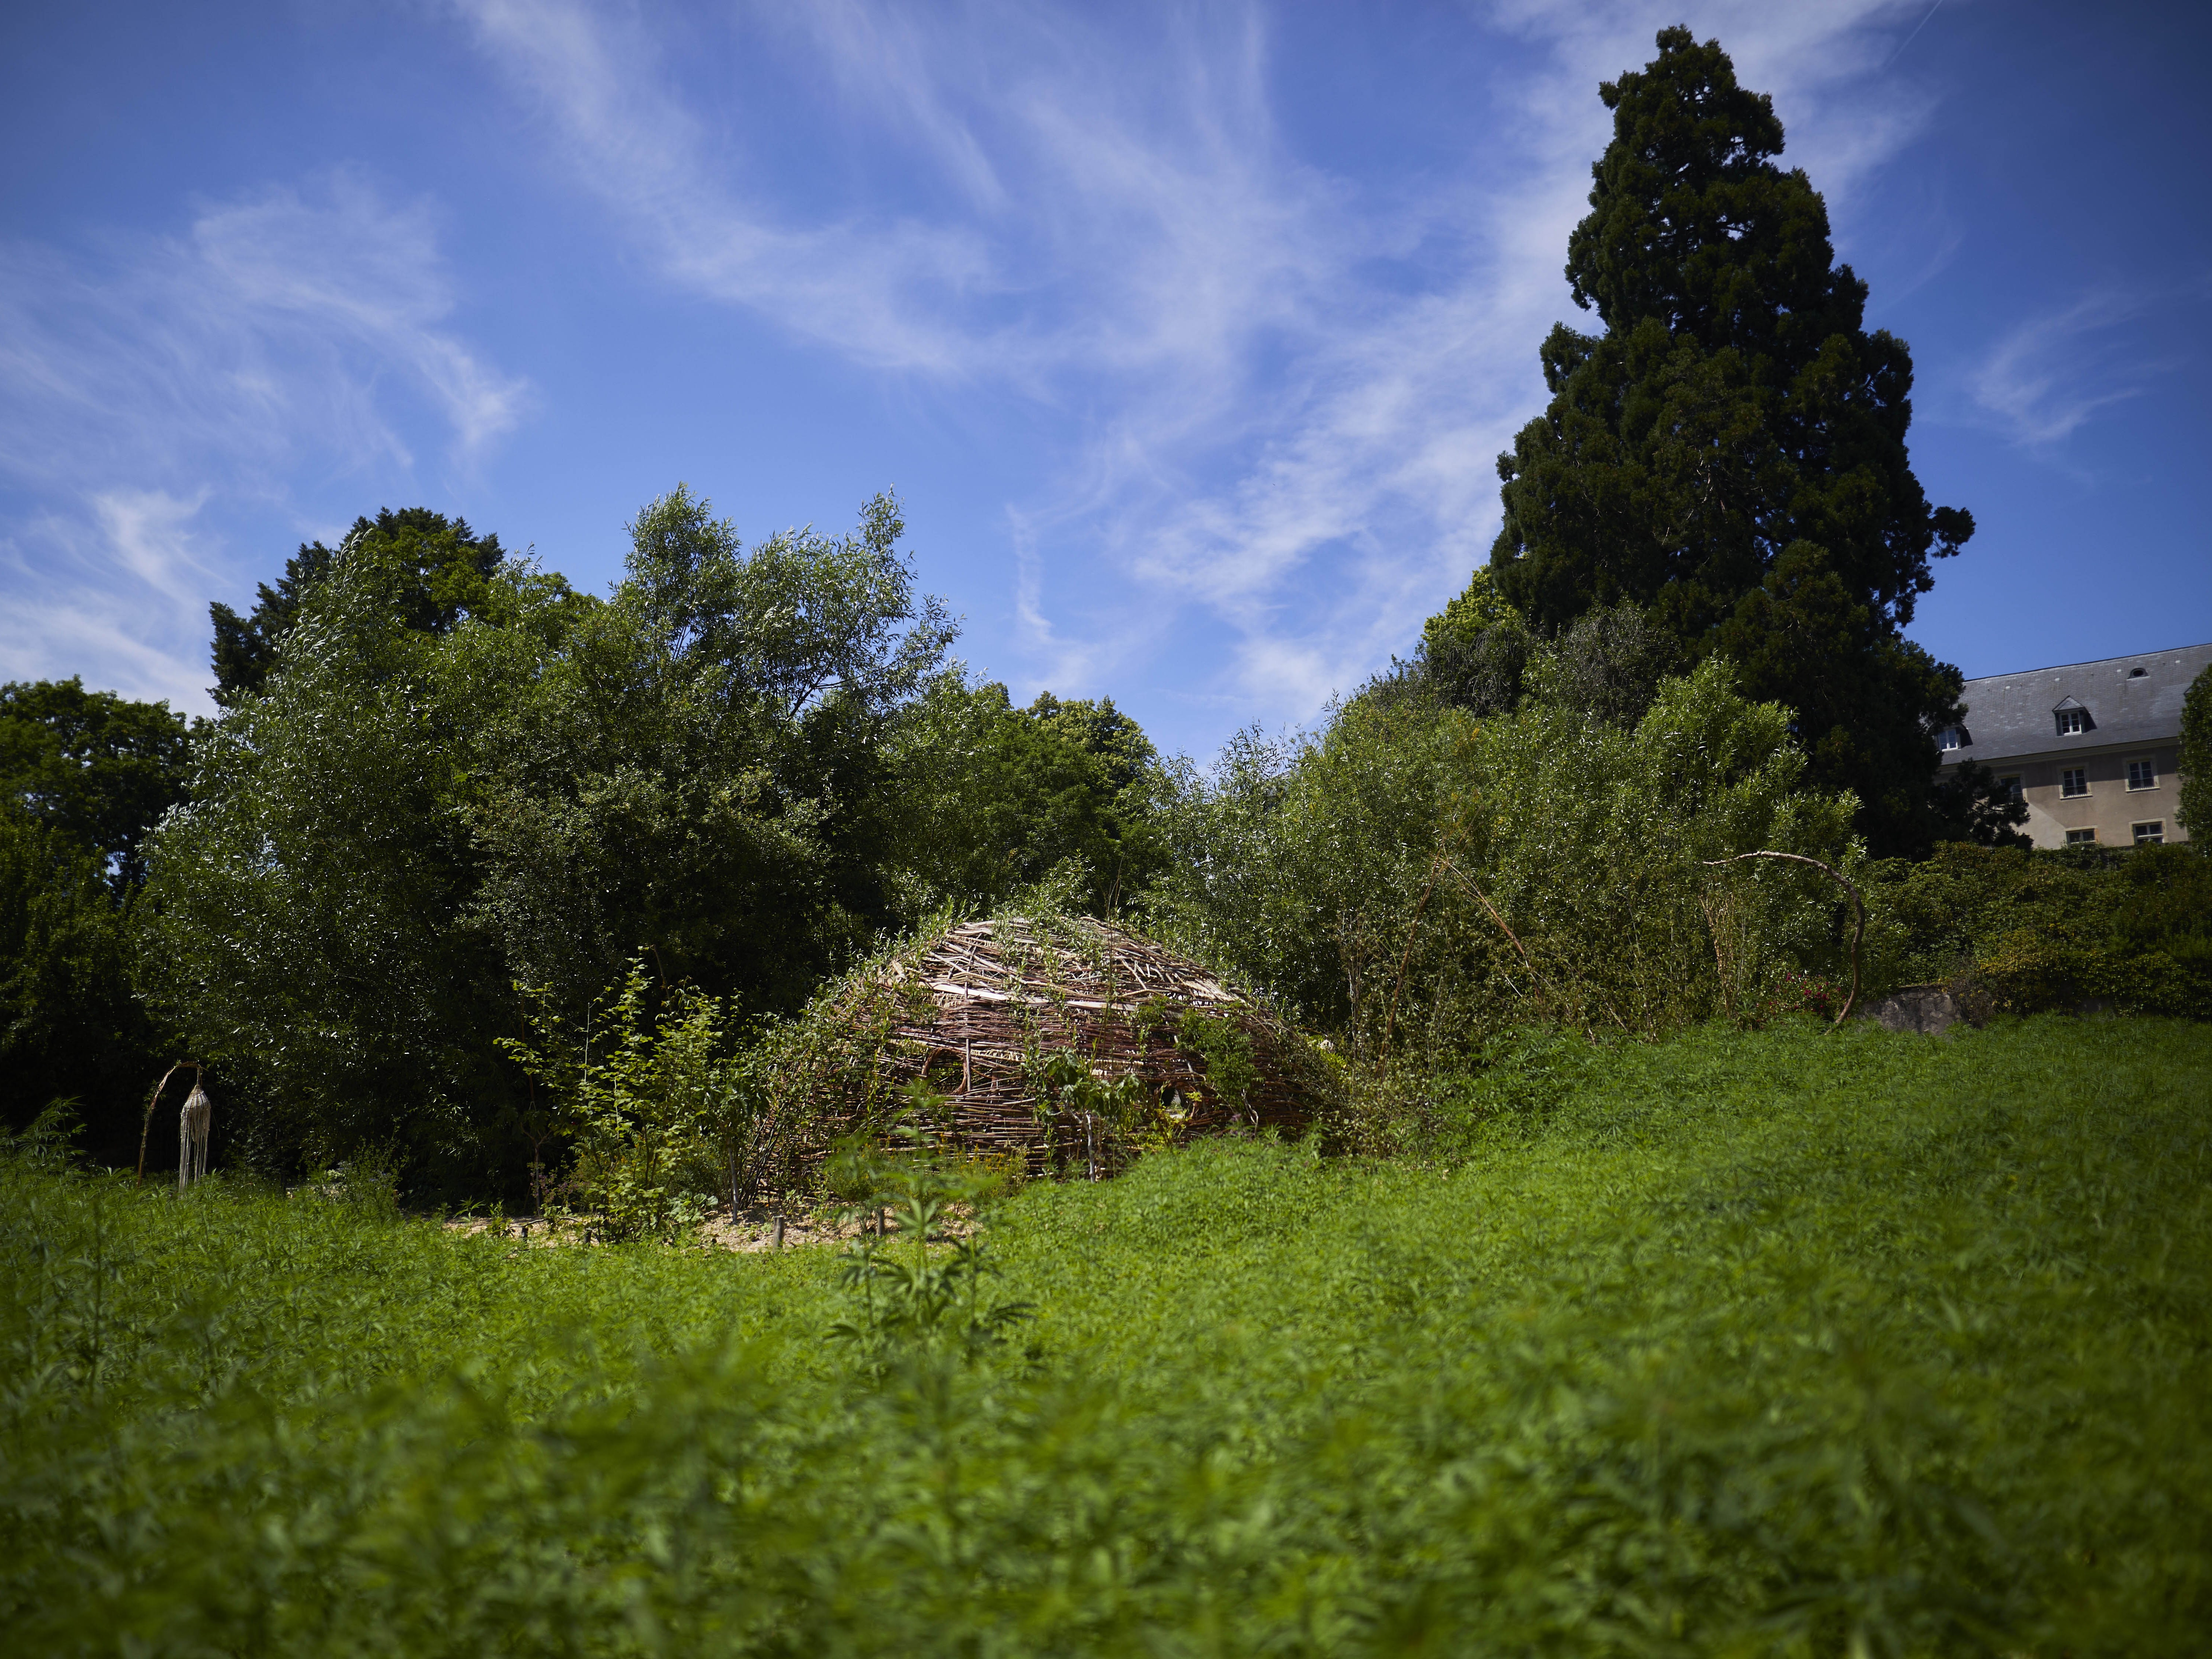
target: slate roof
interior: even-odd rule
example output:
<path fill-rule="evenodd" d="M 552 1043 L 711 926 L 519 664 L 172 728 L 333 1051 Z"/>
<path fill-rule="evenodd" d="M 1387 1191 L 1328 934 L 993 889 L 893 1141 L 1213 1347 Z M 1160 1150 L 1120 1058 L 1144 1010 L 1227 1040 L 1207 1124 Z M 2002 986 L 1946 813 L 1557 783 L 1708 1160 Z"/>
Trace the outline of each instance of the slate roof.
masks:
<path fill-rule="evenodd" d="M 1967 709 L 1960 748 L 1943 752 L 1946 763 L 1970 759 L 1986 763 L 2027 756 L 2140 744 L 2172 743 L 2179 735 L 2184 696 L 2192 680 L 2212 662 L 2212 642 L 2164 651 L 1965 681 L 1961 697 Z M 2076 734 L 2060 735 L 2056 712 L 2063 706 L 2086 708 L 2090 728 Z"/>

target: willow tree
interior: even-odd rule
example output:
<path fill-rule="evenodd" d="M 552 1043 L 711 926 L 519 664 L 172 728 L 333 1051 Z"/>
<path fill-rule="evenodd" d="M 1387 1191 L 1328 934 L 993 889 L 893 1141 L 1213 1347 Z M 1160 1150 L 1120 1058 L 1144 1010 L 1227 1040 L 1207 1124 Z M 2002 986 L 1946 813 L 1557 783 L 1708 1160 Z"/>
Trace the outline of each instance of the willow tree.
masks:
<path fill-rule="evenodd" d="M 1974 527 L 1966 511 L 1930 506 L 1907 459 L 1912 368 L 1905 343 L 1863 325 L 1867 285 L 1834 258 L 1825 204 L 1802 172 L 1777 166 L 1784 135 L 1768 96 L 1740 88 L 1726 52 L 1677 27 L 1659 33 L 1657 58 L 1599 89 L 1614 115 L 1614 137 L 1595 167 L 1590 212 L 1571 234 L 1566 270 L 1575 301 L 1604 324 L 1597 335 L 1556 326 L 1540 354 L 1552 401 L 1499 459 L 1504 520 L 1490 559 L 1498 589 L 1537 630 L 1553 633 L 1589 611 L 1629 601 L 1677 636 L 1692 661 L 1718 651 L 1734 659 L 1747 694 L 1790 706 L 1817 784 L 1854 790 L 1877 850 L 1909 851 L 1937 830 L 1936 731 L 1956 720 L 1960 674 L 1902 636 L 1936 559 L 1955 553 Z"/>

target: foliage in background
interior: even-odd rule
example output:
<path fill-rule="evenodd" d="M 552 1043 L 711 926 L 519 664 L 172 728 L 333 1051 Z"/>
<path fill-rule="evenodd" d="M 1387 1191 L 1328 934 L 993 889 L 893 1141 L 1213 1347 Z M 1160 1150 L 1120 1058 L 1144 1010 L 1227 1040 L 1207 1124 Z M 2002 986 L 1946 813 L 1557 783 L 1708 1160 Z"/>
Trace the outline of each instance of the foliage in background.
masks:
<path fill-rule="evenodd" d="M 2025 1012 L 2097 1002 L 2148 1012 L 2212 1018 L 2212 860 L 2196 845 L 2114 849 L 2090 847 L 2027 852 L 1952 843 L 1923 862 L 1884 861 L 1869 869 L 1869 939 L 1876 983 L 1949 983 L 1980 1010 Z"/>
<path fill-rule="evenodd" d="M 148 873 L 143 845 L 149 830 L 184 796 L 191 744 L 185 720 L 162 703 L 143 703 L 86 689 L 76 679 L 0 685 L 0 1128 L 21 1126 L 58 1097 L 76 1100 L 88 1133 L 86 1152 L 104 1164 L 133 1160 L 143 1097 L 162 1065 L 165 1034 L 138 1002 L 133 984 L 131 943 L 137 896 Z"/>
<path fill-rule="evenodd" d="M 372 559 L 398 576 L 392 586 L 397 625 L 424 632 L 447 633 L 465 616 L 482 614 L 489 603 L 495 578 L 506 557 L 496 534 L 478 538 L 465 522 L 421 507 L 396 511 L 381 507 L 374 520 L 359 516 L 336 551 L 318 542 L 301 545 L 274 586 L 258 584 L 257 604 L 245 617 L 219 601 L 211 605 L 212 663 L 217 683 L 210 691 L 218 706 L 230 709 L 261 690 L 281 660 L 281 641 L 298 618 L 307 592 L 345 557 Z"/>
<path fill-rule="evenodd" d="M 1118 1182 L 1030 1185 L 1000 1208 L 989 1237 L 1006 1297 L 1036 1304 L 1016 1362 L 866 1364 L 825 1334 L 854 1312 L 835 1255 L 547 1248 L 385 1219 L 355 1204 L 205 1185 L 185 1201 L 0 1160 L 0 1619 L 15 1653 L 557 1654 L 1364 1653 L 2128 1655 L 2190 1652 L 2212 1618 L 2212 1131 L 2197 1082 L 2212 1065 L 2203 1026 L 2041 1019 L 1933 1042 L 1808 1025 L 1541 1051 L 1527 1097 L 1477 1101 L 1451 1154 L 1378 1165 L 1219 1141 L 1145 1161 Z"/>
<path fill-rule="evenodd" d="M 1661 31 L 1656 59 L 1599 89 L 1614 116 L 1614 137 L 1594 168 L 1589 213 L 1570 237 L 1567 271 L 1578 305 L 1595 306 L 1605 330 L 1594 337 L 1557 326 L 1540 352 L 1553 402 L 1499 459 L 1504 520 L 1490 561 L 1498 590 L 1540 634 L 1553 635 L 1587 612 L 1626 601 L 1646 609 L 1692 660 L 1719 652 L 1735 659 L 1749 696 L 1787 705 L 1817 788 L 1856 795 L 1862 829 L 1881 852 L 1912 852 L 1935 835 L 1936 730 L 1956 720 L 1960 676 L 1903 637 L 1935 559 L 1952 555 L 1973 531 L 1965 511 L 1929 506 L 1907 459 L 1912 365 L 1904 342 L 1863 328 L 1866 284 L 1833 259 L 1825 204 L 1802 174 L 1776 165 L 1784 138 L 1769 97 L 1741 88 L 1726 53 L 1679 27 Z"/>
<path fill-rule="evenodd" d="M 937 676 L 900 719 L 890 738 L 889 761 L 898 806 L 898 823 L 890 858 L 907 890 L 901 907 L 909 922 L 949 902 L 987 912 L 1073 859 L 1085 872 L 1080 907 L 1102 916 L 1118 913 L 1160 872 L 1166 852 L 1155 820 L 1168 783 L 1156 751 L 1135 721 L 1116 710 L 1111 701 L 1063 701 L 1043 692 L 1025 709 L 1013 708 L 1003 684 L 970 684 L 958 669 Z"/>
<path fill-rule="evenodd" d="M 1164 821 L 1176 855 L 1147 902 L 1147 919 L 1164 938 L 1203 960 L 1218 963 L 1284 1003 L 1301 1019 L 1322 1030 L 1360 1029 L 1375 997 L 1375 984 L 1417 901 L 1460 751 L 1474 728 L 1462 714 L 1384 700 L 1359 700 L 1343 707 L 1318 735 L 1301 742 L 1247 731 L 1231 740 L 1209 776 L 1188 770 Z"/>
<path fill-rule="evenodd" d="M 479 768 L 465 812 L 487 866 L 469 913 L 497 941 L 514 978 L 552 990 L 574 1012 L 622 973 L 632 952 L 651 947 L 665 977 L 738 1000 L 745 1013 L 797 1008 L 824 976 L 866 948 L 896 915 L 889 858 L 898 821 L 886 750 L 895 723 L 937 669 L 954 629 L 937 600 L 915 595 L 896 502 L 886 495 L 866 504 L 859 529 L 842 538 L 785 531 L 748 550 L 704 501 L 681 489 L 641 511 L 625 578 L 610 601 L 586 611 L 558 650 L 516 662 L 456 657 L 455 696 L 477 708 Z"/>
<path fill-rule="evenodd" d="M 98 859 L 119 902 L 143 884 L 147 870 L 141 846 L 149 830 L 184 796 L 191 753 L 186 721 L 162 702 L 137 702 L 107 692 L 87 691 L 75 677 L 60 682 L 14 682 L 0 687 L 0 811 L 21 814 L 69 837 Z"/>
<path fill-rule="evenodd" d="M 495 1045 L 522 1030 L 512 983 L 539 987 L 573 1019 L 645 948 L 665 980 L 730 1002 L 732 1019 L 793 1006 L 893 918 L 887 734 L 939 665 L 951 629 L 939 605 L 915 598 L 896 502 L 879 496 L 843 538 L 789 531 L 747 550 L 702 501 L 680 489 L 640 513 L 625 579 L 601 602 L 517 561 L 480 571 L 482 544 L 446 531 L 358 534 L 297 590 L 258 693 L 241 696 L 200 745 L 193 799 L 160 834 L 144 967 L 149 990 L 200 1052 L 251 1078 L 234 1102 L 267 1168 L 331 1160 L 362 1140 L 397 1139 L 419 1189 L 460 1194 L 515 1182 L 532 1132 L 530 1094 Z"/>
<path fill-rule="evenodd" d="M 1971 760 L 1961 760 L 1936 784 L 1932 799 L 1936 816 L 1935 842 L 1966 842 L 1985 847 L 2031 848 L 2033 839 L 2020 827 L 2027 822 L 2028 811 L 2024 794 L 2010 782 L 1999 778 L 1992 767 Z"/>
<path fill-rule="evenodd" d="M 305 594 L 266 685 L 204 732 L 197 746 L 191 801 L 167 819 L 149 843 L 155 872 L 143 899 L 142 981 L 159 1012 L 185 1032 L 194 1058 L 227 1065 L 236 1081 L 222 1105 L 249 1161 L 270 1172 L 337 1161 L 360 1143 L 397 1141 L 434 1188 L 491 1181 L 502 1150 L 489 1133 L 511 1086 L 489 1039 L 506 1024 L 505 966 L 495 941 L 460 924 L 479 878 L 480 859 L 461 812 L 477 728 L 441 690 L 439 659 L 495 626 L 473 621 L 443 636 L 398 623 L 414 572 L 359 544 Z M 519 611 L 529 593 L 519 577 L 506 587 Z M 514 616 L 517 631 L 528 631 L 536 616 Z"/>
<path fill-rule="evenodd" d="M 1650 1033 L 1716 1015 L 1746 1021 L 1767 1012 L 1787 969 L 1837 965 L 1838 891 L 1802 866 L 1765 861 L 1723 862 L 1759 848 L 1806 854 L 1849 871 L 1859 854 L 1849 835 L 1855 801 L 1812 788 L 1784 708 L 1746 699 L 1725 659 L 1709 659 L 1687 677 L 1666 680 L 1633 728 L 1597 722 L 1540 693 L 1517 718 L 1491 722 L 1478 743 L 1465 794 L 1438 852 L 1471 878 L 1438 894 L 1439 931 L 1455 914 L 1462 937 L 1507 934 L 1518 963 L 1487 945 L 1493 997 L 1500 986 L 1529 1012 L 1573 1025 Z"/>
<path fill-rule="evenodd" d="M 2178 819 L 2203 848 L 2212 848 L 2212 665 L 2198 673 L 2185 694 L 2178 764 L 2180 775 Z"/>
<path fill-rule="evenodd" d="M 131 914 L 118 903 L 98 855 L 70 833 L 0 809 L 0 1131 L 26 1125 L 52 1100 L 76 1099 L 89 1134 L 82 1151 L 100 1164 L 126 1165 L 132 1162 L 140 1121 L 137 1109 L 150 1085 L 161 1036 L 131 991 Z"/>
<path fill-rule="evenodd" d="M 1586 612 L 1546 640 L 1538 640 L 1520 614 L 1498 596 L 1491 569 L 1482 566 L 1466 589 L 1427 623 L 1415 659 L 1378 680 L 1364 696 L 1441 701 L 1481 717 L 1512 712 L 1527 696 L 1528 668 L 1540 655 L 1548 662 L 1546 700 L 1601 722 L 1632 726 L 1649 708 L 1662 681 L 1684 666 L 1684 653 L 1676 636 L 1629 600 Z"/>
<path fill-rule="evenodd" d="M 1159 922 L 1373 1057 L 1400 1045 L 1434 1058 L 1531 1018 L 1650 1033 L 1718 1013 L 1748 1020 L 1771 1010 L 1787 971 L 1837 967 L 1836 892 L 1802 867 L 1764 863 L 1715 867 L 1715 861 L 1759 848 L 1802 853 L 1847 868 L 1858 855 L 1848 836 L 1851 801 L 1811 789 L 1784 708 L 1745 699 L 1718 658 L 1643 694 L 1609 665 L 1600 642 L 1532 653 L 1521 704 L 1487 718 L 1400 684 L 1346 704 L 1321 736 L 1301 747 L 1240 739 L 1211 781 L 1191 781 L 1170 822 L 1180 856 L 1152 898 Z M 1620 719 L 1595 714 L 1592 702 L 1611 696 Z"/>

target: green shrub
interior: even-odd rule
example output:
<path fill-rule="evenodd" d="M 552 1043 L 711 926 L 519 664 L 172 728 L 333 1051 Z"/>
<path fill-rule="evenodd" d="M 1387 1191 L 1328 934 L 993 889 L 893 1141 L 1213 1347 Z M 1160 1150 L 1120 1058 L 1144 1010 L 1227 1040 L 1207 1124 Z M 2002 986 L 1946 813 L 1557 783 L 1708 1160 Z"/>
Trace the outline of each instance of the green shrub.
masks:
<path fill-rule="evenodd" d="M 1662 680 L 1632 726 L 1593 717 L 1572 659 L 1555 653 L 1532 659 L 1522 707 L 1480 722 L 1462 708 L 1409 696 L 1364 697 L 1340 708 L 1322 736 L 1297 750 L 1243 740 L 1210 782 L 1191 781 L 1173 820 L 1184 860 L 1152 896 L 1154 919 L 1172 935 L 1283 999 L 1364 1057 L 1449 1056 L 1531 1019 L 1650 1035 L 1718 1013 L 1750 1024 L 1801 1000 L 1791 975 L 1847 976 L 1848 903 L 1828 879 L 1802 865 L 1727 860 L 1759 848 L 1804 854 L 1850 873 L 1863 856 L 1850 839 L 1850 799 L 1809 793 L 1786 709 L 1743 699 L 1725 662 L 1713 659 L 1686 677 Z"/>
<path fill-rule="evenodd" d="M 1002 1190 L 995 1172 L 984 1160 L 967 1158 L 945 1147 L 930 1124 L 942 1119 L 945 1102 L 916 1085 L 914 1112 L 893 1131 L 906 1145 L 889 1155 L 870 1146 L 848 1145 L 832 1182 L 851 1195 L 846 1220 L 862 1220 L 873 1211 L 876 1230 L 863 1229 L 843 1252 L 840 1279 L 848 1295 L 848 1312 L 828 1330 L 832 1340 L 848 1345 L 872 1374 L 882 1376 L 896 1366 L 930 1365 L 950 1359 L 971 1363 L 1004 1346 L 1012 1330 L 1034 1312 L 1030 1303 L 986 1296 L 985 1285 L 1000 1270 L 985 1252 L 982 1202 Z M 964 1211 L 969 1224 L 954 1228 L 955 1210 Z"/>
<path fill-rule="evenodd" d="M 731 1215 L 792 1183 L 792 1163 L 823 1100 L 815 1071 L 792 1066 L 793 1022 L 760 1021 L 748 1032 L 735 1029 L 732 1006 L 688 987 L 655 988 L 641 956 L 579 1023 L 564 1020 L 548 991 L 523 992 L 532 1038 L 499 1041 L 550 1100 L 548 1139 L 557 1139 L 570 1160 L 565 1177 L 539 1175 L 544 1206 L 549 1215 L 580 1217 L 611 1239 L 676 1239 L 695 1228 L 718 1195 L 726 1197 Z"/>
<path fill-rule="evenodd" d="M 2191 845 L 2122 849 L 2081 848 L 2029 852 L 1946 842 L 1923 863 L 1888 860 L 1869 869 L 1867 889 L 1876 984 L 1949 982 L 1996 1009 L 2021 1012 L 2069 1008 L 2092 1002 L 2158 1013 L 2212 1018 L 2212 860 Z"/>

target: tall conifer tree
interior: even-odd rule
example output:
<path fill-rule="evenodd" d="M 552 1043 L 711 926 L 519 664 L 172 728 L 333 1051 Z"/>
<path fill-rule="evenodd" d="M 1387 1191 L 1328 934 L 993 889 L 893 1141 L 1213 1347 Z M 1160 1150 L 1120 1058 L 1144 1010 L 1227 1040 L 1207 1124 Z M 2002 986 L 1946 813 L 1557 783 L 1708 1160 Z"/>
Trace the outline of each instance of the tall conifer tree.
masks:
<path fill-rule="evenodd" d="M 1907 460 L 1911 361 L 1903 341 L 1863 327 L 1866 284 L 1834 260 L 1825 204 L 1802 171 L 1777 167 L 1784 137 L 1769 97 L 1739 88 L 1727 53 L 1675 27 L 1661 32 L 1656 60 L 1599 90 L 1615 116 L 1614 137 L 1595 168 L 1590 213 L 1571 234 L 1566 270 L 1577 304 L 1595 309 L 1605 330 L 1594 337 L 1558 325 L 1540 349 L 1551 403 L 1498 460 L 1505 516 L 1490 561 L 1498 589 L 1540 630 L 1554 631 L 1595 608 L 1632 600 L 1680 639 L 1691 659 L 1720 650 L 1738 663 L 1749 692 L 1790 704 L 1820 781 L 1856 790 L 1877 851 L 1912 851 L 1940 830 L 1935 732 L 1958 718 L 1959 672 L 1901 637 L 1918 596 L 1931 587 L 1930 560 L 1954 554 L 1973 532 L 1968 513 L 1929 505 Z"/>

